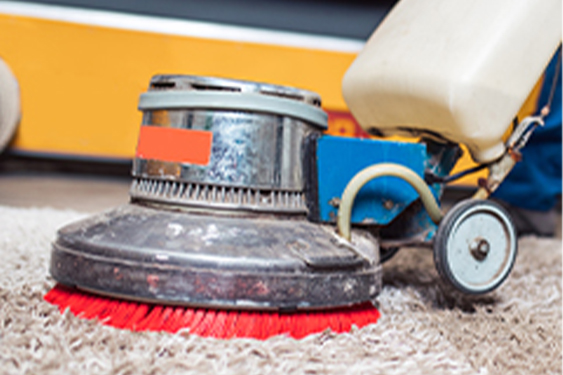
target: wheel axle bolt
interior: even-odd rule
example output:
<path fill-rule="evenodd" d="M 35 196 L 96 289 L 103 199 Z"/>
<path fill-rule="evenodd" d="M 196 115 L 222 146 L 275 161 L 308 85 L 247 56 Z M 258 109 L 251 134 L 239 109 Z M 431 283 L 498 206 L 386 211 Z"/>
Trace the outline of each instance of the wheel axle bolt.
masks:
<path fill-rule="evenodd" d="M 490 250 L 490 244 L 485 239 L 479 238 L 474 240 L 470 246 L 470 251 L 474 258 L 480 261 L 484 260 L 487 256 Z"/>

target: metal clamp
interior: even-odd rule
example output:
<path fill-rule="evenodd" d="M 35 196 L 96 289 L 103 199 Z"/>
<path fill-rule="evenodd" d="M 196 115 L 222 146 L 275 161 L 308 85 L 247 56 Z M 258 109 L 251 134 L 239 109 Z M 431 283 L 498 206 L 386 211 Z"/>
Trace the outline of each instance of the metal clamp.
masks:
<path fill-rule="evenodd" d="M 487 199 L 498 187 L 510 172 L 515 165 L 521 158 L 520 150 L 524 147 L 536 127 L 544 125 L 543 115 L 537 116 L 529 116 L 523 119 L 516 127 L 506 143 L 506 153 L 499 159 L 489 166 L 489 176 L 485 179 L 479 179 L 479 188 L 472 198 L 475 199 Z"/>

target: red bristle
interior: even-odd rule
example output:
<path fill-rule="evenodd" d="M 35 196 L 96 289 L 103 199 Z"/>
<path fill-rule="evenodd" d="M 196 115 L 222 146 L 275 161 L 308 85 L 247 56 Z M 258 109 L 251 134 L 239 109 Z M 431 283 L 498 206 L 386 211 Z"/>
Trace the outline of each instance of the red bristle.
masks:
<path fill-rule="evenodd" d="M 266 313 L 259 312 L 255 312 L 254 323 L 253 328 L 249 335 L 246 337 L 249 337 L 261 339 L 264 337 L 263 327 L 266 319 L 268 319 L 269 315 L 266 311 Z"/>
<path fill-rule="evenodd" d="M 73 296 L 68 300 L 68 304 L 67 306 L 73 314 L 78 315 L 83 312 L 84 308 L 87 304 L 88 296 L 83 294 L 78 294 L 74 296 Z"/>
<path fill-rule="evenodd" d="M 348 332 L 351 330 L 352 322 L 350 319 L 350 315 L 349 313 L 345 313 L 340 315 L 340 333 Z"/>
<path fill-rule="evenodd" d="M 107 310 L 110 300 L 106 298 L 100 298 L 98 299 L 93 299 L 90 304 L 86 305 L 83 311 L 86 318 L 97 319 L 103 311 Z"/>
<path fill-rule="evenodd" d="M 250 338 L 259 337 L 260 335 L 260 324 L 262 320 L 261 317 L 261 313 L 257 311 L 253 311 L 251 312 L 247 312 L 249 318 L 252 323 L 250 324 L 249 325 L 248 329 L 243 337 Z"/>
<path fill-rule="evenodd" d="M 297 328 L 294 332 L 293 337 L 297 339 L 301 339 L 305 337 L 311 333 L 310 330 L 312 318 L 309 313 L 302 313 L 300 312 L 295 314 L 292 324 L 294 324 Z"/>
<path fill-rule="evenodd" d="M 68 301 L 69 305 L 72 305 L 74 310 L 78 312 L 82 316 L 87 316 L 91 314 L 96 317 L 103 308 L 107 303 L 107 298 L 100 299 L 95 296 L 87 294 L 81 294 L 80 297 L 74 298 Z"/>
<path fill-rule="evenodd" d="M 358 328 L 362 328 L 363 326 L 360 322 L 362 313 L 360 312 L 357 313 L 349 316 L 348 319 L 350 323 L 350 329 L 352 329 L 354 327 Z"/>
<path fill-rule="evenodd" d="M 365 305 L 358 317 L 357 321 L 355 324 L 360 328 L 361 328 L 369 324 L 370 324 L 370 320 L 372 319 L 372 311 L 374 311 L 374 307 L 371 305 Z"/>
<path fill-rule="evenodd" d="M 63 313 L 67 307 L 68 304 L 67 301 L 62 301 L 60 298 L 58 303 L 54 303 L 57 305 L 60 312 L 61 313 Z"/>
<path fill-rule="evenodd" d="M 184 307 L 180 306 L 176 306 L 174 310 L 174 312 L 168 321 L 168 324 L 162 329 L 165 331 L 175 333 L 181 328 L 182 317 L 183 317 L 186 309 Z"/>
<path fill-rule="evenodd" d="M 336 333 L 340 333 L 341 331 L 341 323 L 339 318 L 338 315 L 331 311 L 330 311 L 328 312 L 327 313 L 327 320 L 331 330 Z"/>
<path fill-rule="evenodd" d="M 368 321 L 366 325 L 369 324 L 373 324 L 377 322 L 381 316 L 381 314 L 378 309 L 377 309 L 373 306 L 372 305 L 370 312 Z"/>
<path fill-rule="evenodd" d="M 208 336 L 207 332 L 211 330 L 211 328 L 216 316 L 216 310 L 207 310 L 203 318 L 199 324 L 191 331 L 191 333 L 202 336 Z"/>
<path fill-rule="evenodd" d="M 121 323 L 121 328 L 126 329 L 131 329 L 136 326 L 139 322 L 143 320 L 146 316 L 149 310 L 149 305 L 145 303 L 139 302 L 132 302 L 129 308 L 130 310 L 126 317 Z"/>
<path fill-rule="evenodd" d="M 293 317 L 294 313 L 284 313 L 283 316 L 280 314 L 282 317 L 281 329 L 280 330 L 282 334 L 293 337 L 292 333 L 294 329 L 293 322 Z"/>
<path fill-rule="evenodd" d="M 368 305 L 365 308 L 358 312 L 354 319 L 354 323 L 358 328 L 362 328 L 363 327 L 369 323 L 370 313 Z"/>
<path fill-rule="evenodd" d="M 225 335 L 225 324 L 228 315 L 228 311 L 222 310 L 218 310 L 214 321 L 212 325 L 207 332 L 207 336 L 212 337 L 219 338 L 223 338 Z"/>
<path fill-rule="evenodd" d="M 180 319 L 178 324 L 180 328 L 178 329 L 190 328 L 194 317 L 195 315 L 195 309 L 191 308 L 185 308 L 186 310 L 182 315 Z"/>
<path fill-rule="evenodd" d="M 161 330 L 164 331 L 174 333 L 178 331 L 181 328 L 180 323 L 182 317 L 185 311 L 185 308 L 181 307 L 174 307 L 172 313 L 163 325 L 162 324 Z"/>
<path fill-rule="evenodd" d="M 250 333 L 253 329 L 255 321 L 254 320 L 254 316 L 253 312 L 247 311 L 241 311 L 236 322 L 236 325 L 234 337 L 238 337 L 242 338 L 249 337 Z"/>
<path fill-rule="evenodd" d="M 77 295 L 79 296 L 82 294 L 75 294 L 68 292 L 64 290 L 61 290 L 59 295 L 57 299 L 57 303 L 60 305 L 64 305 L 66 308 L 68 305 L 70 300 L 71 301 L 74 297 L 75 299 Z"/>
<path fill-rule="evenodd" d="M 306 335 L 317 333 L 319 329 L 318 326 L 318 322 L 316 319 L 316 312 L 312 311 L 311 311 L 307 313 L 302 313 L 299 317 L 302 323 L 301 323 L 303 327 L 302 333 L 303 331 L 303 337 L 308 336 Z"/>
<path fill-rule="evenodd" d="M 280 325 L 281 321 L 279 313 L 275 312 L 271 312 L 270 314 L 270 318 L 268 321 L 268 325 L 264 327 L 266 334 L 265 339 L 272 336 L 279 335 L 281 326 Z"/>
<path fill-rule="evenodd" d="M 238 311 L 228 311 L 227 317 L 225 323 L 225 328 L 223 338 L 229 339 L 235 337 L 237 325 L 237 321 L 239 317 L 239 315 Z"/>
<path fill-rule="evenodd" d="M 269 337 L 279 334 L 280 328 L 280 318 L 279 313 L 273 311 L 266 314 L 267 318 L 262 326 L 263 334 L 263 338 L 266 339 Z"/>
<path fill-rule="evenodd" d="M 330 314 L 325 311 L 323 311 L 319 313 L 319 317 L 318 319 L 320 323 L 318 327 L 319 327 L 318 332 L 323 332 L 329 329 L 332 330 L 332 326 L 331 325 L 332 321 L 330 319 Z"/>
<path fill-rule="evenodd" d="M 124 327 L 129 321 L 131 317 L 138 308 L 138 304 L 134 302 L 123 301 L 118 308 L 106 323 L 107 324 L 115 327 L 120 328 Z"/>
<path fill-rule="evenodd" d="M 163 308 L 163 309 L 158 320 L 157 321 L 153 321 L 154 323 L 151 328 L 150 330 L 159 331 L 163 330 L 163 328 L 167 323 L 170 319 L 173 314 L 175 308 L 171 306 L 167 306 Z"/>
<path fill-rule="evenodd" d="M 367 303 L 360 306 L 358 311 L 356 313 L 351 319 L 354 325 L 356 325 L 359 329 L 369 324 L 374 323 L 378 320 L 379 316 L 379 312 L 371 303 Z"/>
<path fill-rule="evenodd" d="M 261 337 L 261 324 L 263 320 L 261 315 L 262 314 L 256 311 L 248 312 L 249 316 L 249 317 L 252 321 L 252 325 L 249 327 L 252 328 L 248 330 L 244 337 L 251 338 L 257 337 Z"/>
<path fill-rule="evenodd" d="M 107 298 L 99 297 L 101 298 L 94 298 L 84 307 L 83 312 L 83 317 L 87 319 L 99 319 L 101 313 L 107 309 L 108 304 L 110 300 Z"/>
<path fill-rule="evenodd" d="M 66 300 L 69 293 L 61 287 L 58 285 L 52 289 L 44 296 L 44 300 L 52 304 L 57 304 L 58 306 L 58 302 L 62 300 Z"/>
<path fill-rule="evenodd" d="M 72 299 L 68 301 L 68 305 L 72 312 L 77 316 L 86 317 L 89 312 L 90 306 L 94 304 L 97 300 L 95 297 L 87 295 L 81 295 L 78 297 Z"/>
<path fill-rule="evenodd" d="M 328 324 L 329 323 L 326 314 L 322 311 L 318 311 L 320 312 L 312 313 L 310 314 L 311 318 L 311 326 L 310 331 L 313 333 L 319 333 L 324 331 L 328 328 L 330 328 Z"/>
<path fill-rule="evenodd" d="M 137 308 L 129 318 L 128 320 L 123 327 L 125 329 L 137 330 L 137 326 L 140 322 L 144 320 L 147 315 L 149 311 L 149 305 L 143 303 L 139 303 Z"/>
<path fill-rule="evenodd" d="M 98 314 L 98 319 L 103 321 L 107 318 L 109 318 L 118 307 L 120 302 L 117 300 L 108 300 L 108 302 L 105 308 L 101 310 Z"/>
<path fill-rule="evenodd" d="M 151 308 L 149 312 L 145 317 L 145 318 L 138 323 L 135 328 L 136 331 L 140 331 L 151 330 L 152 326 L 153 326 L 154 322 L 158 322 L 159 317 L 160 319 L 160 314 L 163 308 L 163 306 L 155 305 L 151 305 Z"/>
<path fill-rule="evenodd" d="M 127 302 L 115 300 L 112 300 L 111 307 L 110 309 L 107 309 L 103 311 L 103 317 L 100 318 L 104 320 L 104 324 L 110 325 L 114 326 L 114 319 L 115 319 L 119 320 L 122 316 L 124 314 L 124 310 L 122 308 Z"/>
<path fill-rule="evenodd" d="M 186 327 L 190 329 L 190 333 L 192 333 L 196 330 L 198 326 L 205 317 L 206 310 L 202 309 L 195 309 L 193 317 L 188 327 Z"/>
<path fill-rule="evenodd" d="M 310 333 L 309 329 L 311 325 L 311 318 L 309 314 L 296 313 L 293 320 L 292 324 L 297 328 L 293 331 L 292 336 L 297 339 L 303 338 Z"/>
<path fill-rule="evenodd" d="M 198 335 L 221 338 L 245 337 L 259 339 L 266 339 L 281 333 L 299 339 L 313 333 L 322 332 L 328 328 L 337 333 L 350 331 L 352 324 L 360 328 L 376 322 L 380 316 L 379 311 L 370 303 L 345 308 L 322 311 L 299 311 L 288 313 L 227 310 L 213 310 L 185 307 L 170 307 L 118 300 L 99 296 L 58 285 L 44 296 L 45 301 L 59 306 L 61 313 L 67 308 L 74 314 L 82 318 L 97 318 L 107 325 L 139 331 L 145 330 L 175 332 L 183 328 L 189 328 L 191 333 Z"/>
<path fill-rule="evenodd" d="M 302 322 L 299 322 L 296 315 L 298 313 L 293 313 L 289 315 L 288 329 L 288 333 L 291 337 L 296 338 L 297 338 L 302 335 L 301 334 L 302 328 Z"/>
<path fill-rule="evenodd" d="M 232 333 L 231 338 L 241 337 L 241 333 L 242 329 L 246 326 L 248 320 L 247 311 L 238 311 L 237 317 L 234 323 L 234 327 L 231 329 Z"/>
<path fill-rule="evenodd" d="M 58 299 L 60 297 L 61 293 L 58 292 L 57 287 L 54 287 L 43 296 L 43 299 L 48 302 L 51 303 L 52 303 Z"/>
<path fill-rule="evenodd" d="M 269 320 L 270 322 L 272 315 L 268 312 L 263 313 L 258 313 L 255 320 L 254 328 L 249 337 L 260 339 L 264 339 L 268 337 L 268 333 L 267 329 L 270 324 Z"/>
<path fill-rule="evenodd" d="M 279 315 L 278 313 L 279 319 L 279 327 L 278 332 L 279 334 L 288 335 L 291 329 L 291 314 L 287 313 L 280 313 Z"/>
<path fill-rule="evenodd" d="M 360 328 L 364 327 L 372 323 L 374 318 L 371 309 L 365 308 L 367 309 L 363 311 L 362 316 L 358 323 Z M 375 317 L 375 320 L 377 320 L 377 317 Z"/>
<path fill-rule="evenodd" d="M 325 315 L 326 322 L 327 320 L 327 325 L 330 329 L 331 331 L 337 333 L 340 329 L 340 321 L 336 315 L 329 312 Z"/>
<path fill-rule="evenodd" d="M 272 326 L 272 335 L 279 335 L 284 334 L 284 323 L 283 314 L 278 313 L 275 320 L 273 321 Z"/>
<path fill-rule="evenodd" d="M 148 318 L 143 330 L 150 331 L 161 331 L 162 324 L 165 319 L 167 308 L 166 306 L 154 306 L 152 315 L 149 319 Z"/>

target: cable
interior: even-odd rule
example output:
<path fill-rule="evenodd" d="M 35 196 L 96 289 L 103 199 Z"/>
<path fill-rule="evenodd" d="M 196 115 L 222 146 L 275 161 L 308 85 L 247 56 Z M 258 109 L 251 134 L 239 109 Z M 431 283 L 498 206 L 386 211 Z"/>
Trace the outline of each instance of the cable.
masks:
<path fill-rule="evenodd" d="M 559 56 L 558 57 L 557 63 L 554 75 L 552 79 L 552 81 L 547 103 L 542 108 L 540 112 L 542 118 L 548 115 L 550 111 L 552 103 L 556 88 L 556 84 L 560 73 L 561 67 L 561 50 L 557 52 Z"/>
<path fill-rule="evenodd" d="M 386 176 L 392 176 L 400 178 L 406 181 L 417 191 L 424 206 L 433 222 L 439 223 L 443 215 L 434 196 L 425 181 L 412 170 L 402 165 L 391 163 L 381 163 L 366 168 L 357 173 L 350 181 L 346 187 L 342 196 L 337 217 L 337 224 L 339 235 L 350 242 L 351 235 L 351 214 L 353 203 L 358 192 L 366 183 L 376 178 Z"/>

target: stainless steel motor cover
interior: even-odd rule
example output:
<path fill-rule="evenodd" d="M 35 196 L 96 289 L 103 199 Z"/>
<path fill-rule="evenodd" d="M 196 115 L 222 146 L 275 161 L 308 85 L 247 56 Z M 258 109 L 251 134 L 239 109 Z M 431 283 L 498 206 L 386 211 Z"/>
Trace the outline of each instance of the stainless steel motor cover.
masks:
<path fill-rule="evenodd" d="M 304 162 L 313 156 L 308 154 L 305 146 L 308 139 L 319 135 L 327 126 L 327 114 L 320 109 L 321 98 L 313 92 L 287 87 L 252 82 L 193 76 L 154 76 L 147 92 L 141 96 L 139 107 L 143 112 L 143 126 L 170 127 L 211 132 L 213 137 L 209 163 L 205 165 L 173 162 L 162 160 L 135 158 L 133 168 L 134 181 L 131 191 L 132 197 L 163 202 L 167 199 L 146 189 L 148 182 L 158 180 L 198 185 L 199 189 L 208 188 L 240 188 L 253 190 L 249 193 L 260 196 L 271 194 L 278 196 L 290 195 L 288 199 L 303 201 L 302 193 L 308 177 L 304 175 Z M 292 206 L 249 204 L 238 203 L 235 208 L 243 209 L 305 213 L 304 201 Z M 202 201 L 185 197 L 177 197 L 167 201 L 177 204 L 201 206 Z M 209 202 L 214 207 L 225 208 L 230 206 L 214 200 Z"/>

